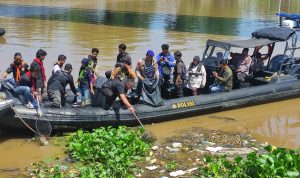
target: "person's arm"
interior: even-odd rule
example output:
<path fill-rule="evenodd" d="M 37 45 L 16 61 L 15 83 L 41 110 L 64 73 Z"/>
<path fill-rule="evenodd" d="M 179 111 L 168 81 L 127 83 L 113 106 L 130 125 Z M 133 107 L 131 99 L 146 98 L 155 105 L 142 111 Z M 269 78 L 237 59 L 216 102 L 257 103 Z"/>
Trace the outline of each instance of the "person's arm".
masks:
<path fill-rule="evenodd" d="M 156 65 L 154 66 L 155 70 L 155 76 L 158 80 L 159 78 L 159 73 L 158 66 Z"/>
<path fill-rule="evenodd" d="M 134 108 L 130 103 L 126 97 L 126 96 L 127 95 L 123 94 L 118 95 L 120 96 L 120 98 L 127 108 L 133 113 L 135 112 L 135 109 Z"/>
<path fill-rule="evenodd" d="M 176 65 L 177 71 L 176 69 L 177 73 L 177 76 L 175 82 L 175 83 L 178 87 L 180 80 L 181 82 L 181 77 L 183 70 L 183 63 L 178 63 L 177 67 Z"/>
<path fill-rule="evenodd" d="M 69 84 L 71 89 L 75 96 L 76 94 L 77 96 L 77 91 L 75 86 L 74 81 L 72 76 L 70 76 L 68 82 L 69 80 Z"/>
<path fill-rule="evenodd" d="M 126 64 L 123 65 L 126 67 L 129 74 L 129 77 L 135 79 L 137 78 L 135 77 L 137 77 L 135 73 L 132 69 L 131 67 Z"/>
<path fill-rule="evenodd" d="M 89 69 L 88 69 L 87 73 L 88 71 L 87 77 L 90 84 L 90 91 L 93 96 L 94 94 L 93 86 L 92 79 L 92 74 L 93 76 L 92 71 L 93 70 Z"/>
<path fill-rule="evenodd" d="M 224 77 L 223 78 L 219 76 L 216 76 L 217 80 L 221 82 L 222 84 L 226 84 L 226 83 L 232 75 L 231 73 L 231 76 L 229 72 L 225 72 L 224 75 Z"/>
<path fill-rule="evenodd" d="M 139 62 L 138 64 L 135 71 L 136 72 L 136 76 L 139 77 L 137 78 L 143 81 L 144 79 L 141 75 L 140 70 L 141 66 L 139 65 L 141 65 Z"/>
<path fill-rule="evenodd" d="M 13 71 L 12 67 L 12 63 L 7 69 L 2 76 L 2 78 L 6 78 L 8 74 L 9 74 Z"/>
<path fill-rule="evenodd" d="M 166 62 L 170 67 L 175 67 L 176 63 L 175 65 L 175 59 L 173 55 L 170 55 L 169 61 L 168 59 Z"/>
<path fill-rule="evenodd" d="M 178 73 L 177 75 L 175 84 L 178 86 L 179 84 L 180 79 L 181 81 L 181 73 Z"/>
<path fill-rule="evenodd" d="M 205 87 L 206 83 L 206 74 L 207 76 L 206 71 L 204 65 L 202 65 L 201 70 L 202 75 L 202 79 L 200 87 L 203 88 Z"/>
<path fill-rule="evenodd" d="M 113 79 L 117 77 L 119 72 L 121 68 L 119 67 L 118 67 L 114 69 L 111 74 L 111 79 Z"/>

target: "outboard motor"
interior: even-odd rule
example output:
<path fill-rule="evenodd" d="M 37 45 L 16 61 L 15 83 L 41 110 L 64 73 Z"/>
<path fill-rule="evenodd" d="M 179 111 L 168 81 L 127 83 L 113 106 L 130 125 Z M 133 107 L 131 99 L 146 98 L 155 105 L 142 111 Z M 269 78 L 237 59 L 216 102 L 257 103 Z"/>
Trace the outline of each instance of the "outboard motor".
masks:
<path fill-rule="evenodd" d="M 4 35 L 5 33 L 5 29 L 4 28 L 0 28 L 0 37 Z"/>
<path fill-rule="evenodd" d="M 290 58 L 286 55 L 277 55 L 275 56 L 270 60 L 269 71 L 274 72 L 278 72 L 280 69 L 282 63 L 285 64 L 289 61 Z M 286 70 L 285 69 L 285 65 L 282 66 L 282 71 Z"/>

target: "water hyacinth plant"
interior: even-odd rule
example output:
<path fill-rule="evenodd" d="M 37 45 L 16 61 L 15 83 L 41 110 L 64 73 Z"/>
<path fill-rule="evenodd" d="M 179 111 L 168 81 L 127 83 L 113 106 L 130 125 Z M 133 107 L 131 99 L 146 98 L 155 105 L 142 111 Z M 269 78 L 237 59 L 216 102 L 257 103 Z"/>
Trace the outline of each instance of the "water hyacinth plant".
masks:
<path fill-rule="evenodd" d="M 272 146 L 268 146 L 264 148 L 268 153 L 258 155 L 255 151 L 247 155 L 247 159 L 243 159 L 242 157 L 237 157 L 232 161 L 227 160 L 226 156 L 213 157 L 209 156 L 205 157 L 204 161 L 207 166 L 199 168 L 199 177 L 230 177 L 234 178 L 237 177 L 241 178 L 260 177 L 293 177 L 295 178 L 300 176 L 300 149 L 295 150 L 291 150 L 283 148 L 273 148 Z"/>

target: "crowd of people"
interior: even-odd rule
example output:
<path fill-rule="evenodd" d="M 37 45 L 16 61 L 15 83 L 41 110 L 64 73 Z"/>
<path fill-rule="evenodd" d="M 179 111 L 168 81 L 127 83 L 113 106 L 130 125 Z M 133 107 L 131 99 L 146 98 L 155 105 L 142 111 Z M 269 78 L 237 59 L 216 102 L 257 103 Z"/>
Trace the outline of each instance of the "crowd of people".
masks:
<path fill-rule="evenodd" d="M 163 105 L 163 100 L 170 94 L 168 89 L 173 82 L 175 88 L 175 96 L 179 98 L 184 96 L 183 91 L 184 87 L 190 90 L 192 95 L 198 95 L 200 90 L 206 86 L 207 75 L 206 70 L 199 56 L 195 56 L 190 64 L 186 66 L 182 59 L 182 54 L 179 50 L 172 54 L 169 50 L 169 45 L 164 43 L 161 47 L 162 51 L 155 56 L 154 50 L 147 50 L 145 57 L 137 62 L 136 66 L 133 66 L 130 55 L 126 51 L 126 45 L 120 43 L 116 63 L 111 70 L 105 72 L 105 77 L 100 76 L 96 68 L 98 61 L 99 49 L 93 48 L 90 55 L 82 59 L 77 81 L 71 74 L 73 69 L 71 63 L 65 64 L 67 57 L 64 55 L 59 55 L 56 63 L 54 64 L 51 77 L 47 81 L 43 62 L 47 56 L 47 52 L 41 49 L 37 51 L 35 58 L 29 66 L 22 58 L 20 53 L 15 53 L 13 62 L 2 76 L 7 79 L 8 74 L 13 73 L 13 78 L 8 78 L 7 81 L 14 86 L 13 92 L 22 98 L 24 105 L 29 108 L 37 108 L 39 102 L 43 102 L 44 107 L 61 107 L 65 105 L 67 92 L 66 87 L 68 84 L 74 95 L 73 106 L 78 107 L 91 105 L 95 107 L 101 107 L 105 109 L 110 109 L 117 98 L 132 112 L 135 111 L 133 105 L 128 99 L 127 95 L 128 91 L 135 87 L 135 80 L 138 80 L 136 91 L 141 101 L 149 101 L 148 96 L 152 102 L 150 105 L 157 106 Z M 248 54 L 248 50 L 246 47 L 241 54 L 234 53 L 230 54 L 233 60 L 230 61 L 237 67 L 233 70 L 228 66 L 227 61 L 223 59 L 219 61 L 221 69 L 219 73 L 215 71 L 212 73 L 215 79 L 214 83 L 208 87 L 210 92 L 228 92 L 232 90 L 234 77 L 240 84 L 244 81 L 249 71 L 252 60 Z"/>

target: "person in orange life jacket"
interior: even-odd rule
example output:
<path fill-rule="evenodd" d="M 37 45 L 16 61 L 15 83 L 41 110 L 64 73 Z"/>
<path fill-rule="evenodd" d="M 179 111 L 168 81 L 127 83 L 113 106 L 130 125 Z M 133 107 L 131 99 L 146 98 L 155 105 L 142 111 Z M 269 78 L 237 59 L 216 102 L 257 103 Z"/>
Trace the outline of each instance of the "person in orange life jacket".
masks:
<path fill-rule="evenodd" d="M 124 78 L 125 77 L 133 79 L 136 79 L 136 75 L 133 69 L 132 70 L 131 59 L 129 55 L 128 56 L 127 54 L 126 59 L 124 59 L 123 64 L 119 67 L 117 67 L 112 71 L 111 75 L 111 79 L 118 79 L 122 81 Z"/>
<path fill-rule="evenodd" d="M 16 82 L 18 82 L 21 76 L 25 74 L 28 70 L 29 67 L 27 63 L 22 59 L 22 57 L 21 53 L 15 53 L 14 56 L 14 62 L 10 64 L 10 65 L 4 73 L 2 77 L 5 78 L 7 78 L 8 74 L 13 73 L 13 78 L 9 79 L 8 82 L 15 86 Z"/>
<path fill-rule="evenodd" d="M 56 73 L 58 71 L 62 71 L 62 68 L 66 60 L 66 56 L 62 54 L 58 56 L 58 61 L 54 64 L 52 72 L 52 74 Z"/>
<path fill-rule="evenodd" d="M 94 95 L 94 93 L 92 81 L 92 71 L 90 67 L 88 66 L 89 64 L 89 59 L 85 58 L 81 61 L 81 65 L 79 73 L 78 83 L 78 87 L 77 92 L 78 90 L 79 95 L 77 98 L 77 103 L 74 104 L 74 106 L 81 105 L 87 105 L 91 103 L 90 100 L 90 94 Z"/>
<path fill-rule="evenodd" d="M 47 91 L 47 83 L 46 79 L 45 70 L 43 62 L 47 54 L 47 52 L 41 49 L 39 49 L 36 54 L 36 58 L 33 61 L 30 66 L 30 68 L 33 68 L 37 70 L 36 82 L 36 86 L 38 94 L 40 100 L 42 100 L 42 93 L 46 93 Z"/>
<path fill-rule="evenodd" d="M 31 68 L 30 71 L 29 71 L 20 78 L 17 83 L 17 87 L 15 89 L 14 87 L 14 92 L 19 95 L 22 95 L 24 98 L 23 103 L 26 107 L 30 108 L 34 108 L 37 109 L 38 105 L 37 106 L 37 102 L 34 98 L 34 95 L 37 96 L 36 87 L 36 83 L 37 71 L 35 68 Z"/>

